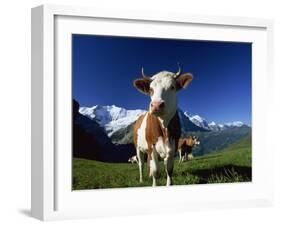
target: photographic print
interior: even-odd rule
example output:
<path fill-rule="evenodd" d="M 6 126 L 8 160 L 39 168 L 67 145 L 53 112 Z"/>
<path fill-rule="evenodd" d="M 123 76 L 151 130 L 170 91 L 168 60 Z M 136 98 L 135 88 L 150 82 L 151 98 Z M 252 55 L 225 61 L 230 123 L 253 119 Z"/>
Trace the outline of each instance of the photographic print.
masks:
<path fill-rule="evenodd" d="M 252 43 L 152 38 L 72 34 L 72 157 L 72 190 L 140 187 L 222 183 L 252 182 L 252 144 L 251 140 L 252 90 Z"/>

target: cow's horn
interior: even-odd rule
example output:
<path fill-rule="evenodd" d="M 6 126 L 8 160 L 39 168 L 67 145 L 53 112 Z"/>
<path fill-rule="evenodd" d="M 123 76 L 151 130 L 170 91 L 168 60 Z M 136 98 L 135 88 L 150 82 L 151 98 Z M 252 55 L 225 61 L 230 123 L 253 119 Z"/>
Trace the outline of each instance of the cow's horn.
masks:
<path fill-rule="evenodd" d="M 174 74 L 174 78 L 178 78 L 176 77 L 180 76 L 181 72 L 181 68 L 179 63 L 177 63 L 178 65 L 178 71 Z"/>
<path fill-rule="evenodd" d="M 143 78 L 150 80 L 152 79 L 150 77 L 145 75 L 144 73 L 144 69 L 143 66 L 141 70 Z"/>

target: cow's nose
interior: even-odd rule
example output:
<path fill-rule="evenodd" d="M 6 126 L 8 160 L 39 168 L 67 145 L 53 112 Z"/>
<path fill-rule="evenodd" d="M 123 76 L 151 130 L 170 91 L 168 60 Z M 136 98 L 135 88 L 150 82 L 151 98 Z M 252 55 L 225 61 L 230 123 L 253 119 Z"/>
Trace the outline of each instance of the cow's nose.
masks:
<path fill-rule="evenodd" d="M 153 101 L 151 104 L 152 110 L 155 111 L 159 111 L 164 109 L 165 105 L 164 101 Z"/>

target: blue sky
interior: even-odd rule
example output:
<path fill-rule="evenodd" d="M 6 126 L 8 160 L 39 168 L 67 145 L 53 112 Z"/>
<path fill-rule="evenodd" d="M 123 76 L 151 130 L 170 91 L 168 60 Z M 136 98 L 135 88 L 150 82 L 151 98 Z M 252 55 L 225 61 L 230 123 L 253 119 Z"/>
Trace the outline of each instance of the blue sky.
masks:
<path fill-rule="evenodd" d="M 141 67 L 143 66 L 146 74 L 151 75 L 163 70 L 177 72 L 177 61 L 181 64 L 183 72 L 191 72 L 194 78 L 189 87 L 178 92 L 178 105 L 182 110 L 199 115 L 212 122 L 223 123 L 239 120 L 251 125 L 251 75 L 252 71 L 251 54 L 251 43 L 245 43 L 180 40 L 101 36 L 87 35 L 76 35 L 72 36 L 73 78 L 73 97 L 83 106 L 104 105 L 114 105 L 130 109 L 148 109 L 149 97 L 142 94 L 133 87 L 134 79 L 141 77 Z"/>

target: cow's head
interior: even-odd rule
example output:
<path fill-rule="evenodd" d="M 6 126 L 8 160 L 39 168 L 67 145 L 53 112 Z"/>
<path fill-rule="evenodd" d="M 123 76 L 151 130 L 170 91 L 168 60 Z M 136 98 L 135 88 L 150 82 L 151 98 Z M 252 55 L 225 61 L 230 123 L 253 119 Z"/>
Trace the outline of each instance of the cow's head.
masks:
<path fill-rule="evenodd" d="M 183 88 L 186 88 L 189 84 L 192 81 L 193 77 L 191 73 L 181 73 L 180 66 L 178 72 L 174 73 L 166 71 L 162 71 L 158 73 L 151 77 L 146 76 L 142 67 L 142 74 L 143 78 L 134 81 L 134 86 L 141 92 L 147 95 L 150 95 L 151 99 L 149 109 L 150 113 L 161 117 L 165 117 L 167 115 L 172 115 L 176 112 L 177 106 L 176 92 Z"/>
<path fill-rule="evenodd" d="M 198 138 L 195 136 L 193 136 L 191 137 L 192 141 L 192 146 L 195 146 L 200 144 L 200 142 Z"/>

